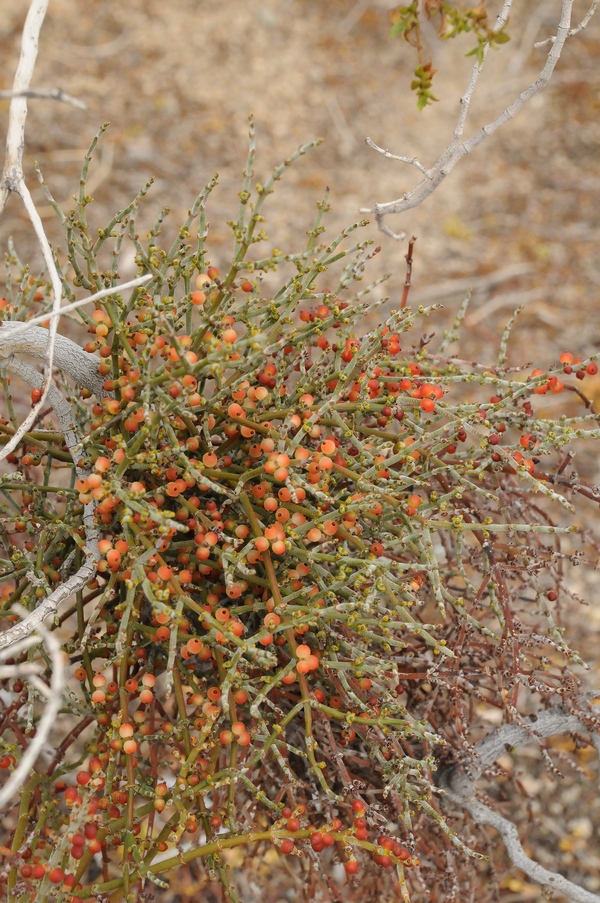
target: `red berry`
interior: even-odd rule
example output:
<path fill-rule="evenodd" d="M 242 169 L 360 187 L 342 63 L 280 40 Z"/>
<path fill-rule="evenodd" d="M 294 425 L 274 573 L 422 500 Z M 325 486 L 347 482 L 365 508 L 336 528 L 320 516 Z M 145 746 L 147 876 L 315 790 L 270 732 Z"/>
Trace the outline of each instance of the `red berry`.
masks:
<path fill-rule="evenodd" d="M 300 822 L 297 818 L 293 817 L 288 819 L 287 827 L 290 831 L 295 832 L 300 829 Z"/>
<path fill-rule="evenodd" d="M 380 835 L 377 839 L 377 843 L 385 849 L 392 850 L 395 842 L 392 838 L 384 835 Z"/>
<path fill-rule="evenodd" d="M 281 851 L 285 854 L 291 854 L 295 848 L 294 843 L 289 839 L 284 839 L 281 845 Z"/>
<path fill-rule="evenodd" d="M 598 372 L 598 364 L 594 362 L 590 362 L 586 367 L 586 371 L 588 375 L 596 375 Z"/>
<path fill-rule="evenodd" d="M 95 839 L 97 835 L 98 831 L 98 827 L 94 822 L 90 822 L 85 825 L 84 830 L 85 837 L 89 839 Z"/>
<path fill-rule="evenodd" d="M 56 867 L 51 869 L 48 876 L 51 883 L 56 884 L 61 884 L 64 878 L 64 873 L 60 867 Z"/>
<path fill-rule="evenodd" d="M 366 808 L 365 804 L 362 800 L 358 799 L 354 799 L 351 804 L 353 811 L 358 812 L 364 812 L 365 808 Z"/>
<path fill-rule="evenodd" d="M 315 852 L 319 852 L 323 850 L 325 846 L 323 835 L 319 832 L 314 832 L 310 837 L 310 842 L 312 847 Z"/>
<path fill-rule="evenodd" d="M 354 860 L 350 860 L 344 864 L 345 871 L 349 875 L 355 875 L 358 870 L 358 863 Z"/>

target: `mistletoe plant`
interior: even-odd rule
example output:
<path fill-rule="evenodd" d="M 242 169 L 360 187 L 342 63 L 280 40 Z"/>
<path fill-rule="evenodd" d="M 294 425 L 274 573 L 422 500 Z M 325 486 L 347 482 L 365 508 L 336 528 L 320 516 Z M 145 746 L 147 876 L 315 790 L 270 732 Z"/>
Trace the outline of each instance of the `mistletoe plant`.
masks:
<path fill-rule="evenodd" d="M 343 899 L 431 893 L 432 900 L 448 899 L 448 880 L 466 888 L 487 846 L 481 827 L 468 848 L 449 822 L 448 797 L 466 805 L 456 779 L 462 762 L 478 777 L 474 746 L 483 711 L 495 710 L 530 736 L 521 701 L 535 696 L 539 710 L 561 699 L 578 731 L 596 728 L 573 667 L 582 664 L 564 638 L 564 616 L 575 597 L 569 585 L 569 562 L 580 563 L 568 517 L 577 494 L 598 495 L 571 472 L 568 442 L 598 437 L 597 416 L 582 405 L 581 381 L 599 367 L 566 351 L 551 368 L 528 370 L 507 365 L 508 324 L 495 362 L 467 363 L 450 352 L 467 305 L 438 346 L 420 330 L 435 308 L 410 310 L 405 294 L 387 319 L 365 332 L 364 319 L 386 301 L 361 282 L 371 251 L 356 224 L 328 243 L 322 237 L 327 198 L 321 202 L 304 251 L 261 253 L 265 201 L 288 166 L 312 146 L 301 147 L 262 185 L 253 183 L 253 130 L 229 259 L 218 267 L 210 251 L 206 206 L 216 178 L 200 193 L 171 245 L 160 245 L 165 210 L 145 242 L 137 235 L 136 214 L 149 185 L 102 229 L 88 223 L 87 154 L 77 208 L 65 215 L 51 199 L 65 230 L 66 258 L 56 251 L 64 295 L 73 301 L 76 286 L 99 298 L 94 309 L 77 308 L 89 334 L 83 348 L 62 336 L 54 358 L 61 372 L 42 415 L 9 456 L 10 468 L 1 478 L 3 648 L 19 637 L 20 619 L 37 610 L 66 656 L 67 681 L 48 756 L 26 775 L 16 807 L 7 809 L 1 842 L 10 854 L 0 876 L 7 901 L 141 900 L 149 882 L 164 888 L 174 870 L 193 866 L 235 902 L 240 882 L 228 868 L 233 848 L 290 857 L 300 886 L 319 881 L 336 896 L 336 882 L 348 882 Z M 6 443 L 18 427 L 25 379 L 37 402 L 42 378 L 19 355 L 45 355 L 49 330 L 27 322 L 33 307 L 47 317 L 51 287 L 12 258 L 0 332 L 5 408 L 0 434 Z M 45 680 L 56 662 L 22 641 L 10 649 L 9 665 L 37 667 L 37 681 L 4 679 L 12 701 L 4 711 L 0 767 L 7 776 L 17 768 L 40 724 Z M 539 405 L 571 388 L 582 416 L 546 418 Z M 131 245 L 144 283 L 126 293 L 118 289 L 120 260 Z"/>

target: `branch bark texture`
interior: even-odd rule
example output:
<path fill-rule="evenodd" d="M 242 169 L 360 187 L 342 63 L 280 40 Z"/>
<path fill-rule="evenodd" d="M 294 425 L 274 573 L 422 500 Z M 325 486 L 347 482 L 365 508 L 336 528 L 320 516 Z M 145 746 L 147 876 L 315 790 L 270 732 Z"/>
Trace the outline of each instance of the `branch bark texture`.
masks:
<path fill-rule="evenodd" d="M 596 749 L 600 752 L 600 734 L 590 730 L 588 720 L 568 712 L 563 706 L 556 706 L 527 719 L 525 725 L 511 724 L 502 726 L 475 745 L 473 754 L 470 758 L 442 771 L 438 783 L 452 802 L 461 807 L 478 823 L 488 825 L 498 831 L 512 863 L 534 881 L 564 895 L 577 903 L 600 903 L 600 896 L 585 890 L 557 873 L 550 871 L 528 856 L 522 846 L 516 826 L 509 820 L 478 800 L 476 796 L 476 785 L 483 772 L 499 758 L 515 747 L 539 742 L 544 738 L 559 734 L 578 732 L 590 733 Z M 597 716 L 591 711 L 590 718 L 595 720 Z M 587 707 L 587 702 L 582 699 L 582 704 Z"/>
<path fill-rule="evenodd" d="M 574 0 L 562 0 L 561 13 L 556 35 L 551 40 L 546 62 L 536 80 L 525 90 L 498 116 L 489 122 L 467 141 L 462 140 L 470 105 L 490 47 L 489 43 L 484 47 L 482 60 L 475 63 L 467 89 L 460 100 L 461 108 L 452 140 L 432 167 L 428 170 L 414 157 L 396 155 L 376 145 L 369 137 L 366 143 L 385 156 L 413 166 L 424 176 L 415 187 L 395 200 L 376 204 L 371 207 L 361 208 L 361 212 L 374 215 L 381 231 L 397 239 L 403 239 L 406 235 L 393 232 L 385 222 L 385 218 L 392 214 L 401 214 L 420 205 L 435 191 L 461 160 L 492 135 L 502 126 L 519 113 L 524 106 L 548 84 L 562 53 L 566 40 L 587 25 L 596 9 L 597 3 L 593 3 L 584 20 L 575 29 L 570 28 Z M 496 21 L 494 31 L 499 32 L 506 24 L 512 5 L 512 0 L 506 0 Z"/>

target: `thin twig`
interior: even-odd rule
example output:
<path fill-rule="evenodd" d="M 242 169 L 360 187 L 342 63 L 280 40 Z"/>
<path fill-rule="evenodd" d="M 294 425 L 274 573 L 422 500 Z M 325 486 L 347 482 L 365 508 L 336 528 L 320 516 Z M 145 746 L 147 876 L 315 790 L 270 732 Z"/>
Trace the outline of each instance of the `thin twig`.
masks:
<path fill-rule="evenodd" d="M 409 293 L 411 285 L 413 254 L 414 245 L 416 241 L 416 236 L 414 236 L 409 240 L 407 254 L 405 255 L 406 265 L 406 273 L 402 296 L 400 305 L 400 309 L 405 308 L 407 303 Z"/>
<path fill-rule="evenodd" d="M 22 37 L 20 58 L 13 85 L 13 97 L 10 106 L 5 162 L 0 187 L 0 214 L 4 209 L 9 193 L 13 192 L 19 195 L 25 207 L 40 245 L 52 286 L 53 294 L 52 311 L 60 311 L 62 295 L 62 284 L 53 256 L 50 244 L 24 178 L 23 167 L 24 134 L 27 115 L 27 99 L 25 95 L 29 88 L 37 56 L 40 30 L 47 10 L 48 0 L 32 0 L 26 19 Z M 53 317 L 48 332 L 48 340 L 44 362 L 44 372 L 40 398 L 7 444 L 0 452 L 0 461 L 14 450 L 43 410 L 51 382 L 58 317 Z"/>
<path fill-rule="evenodd" d="M 36 60 L 41 27 L 47 10 L 48 0 L 33 0 L 28 11 L 22 35 L 20 59 L 14 79 L 12 91 L 15 96 L 10 104 L 8 129 L 7 133 L 5 162 L 0 187 L 0 214 L 4 210 L 10 191 L 16 191 L 17 183 L 23 179 L 22 161 L 24 148 L 24 136 L 27 113 L 27 100 L 23 93 L 30 89 L 30 83 Z"/>
<path fill-rule="evenodd" d="M 37 630 L 44 621 L 58 610 L 61 603 L 80 590 L 95 576 L 97 563 L 99 559 L 98 543 L 100 534 L 95 522 L 96 501 L 92 500 L 84 508 L 83 521 L 85 532 L 85 558 L 78 571 L 55 589 L 34 611 L 27 613 L 26 617 L 0 636 L 0 650 L 12 645 Z M 75 419 L 70 405 L 55 386 L 49 385 L 48 390 L 48 399 L 58 418 L 65 441 L 74 463 L 78 478 L 88 476 L 88 472 L 78 466 L 80 455 L 78 449 L 80 440 L 74 426 Z M 75 371 L 75 378 L 80 385 L 86 385 L 88 376 L 93 374 L 94 362 L 87 364 L 85 353 L 72 342 L 60 336 L 57 344 L 59 365 Z M 42 378 L 34 368 L 15 357 L 11 350 L 7 359 L 2 360 L 1 356 L 5 353 L 3 348 L 0 353 L 0 368 L 10 370 L 34 388 L 41 388 Z M 74 363 L 69 358 L 68 349 L 72 345 L 72 357 L 76 357 L 75 348 L 88 369 L 81 374 L 79 370 L 79 360 Z M 41 333 L 42 347 L 37 349 L 38 354 L 44 354 L 43 340 L 48 341 L 48 331 L 33 327 L 31 331 L 34 336 Z M 29 353 L 36 354 L 32 337 L 28 336 Z M 93 391 L 93 382 L 87 386 Z M 67 350 L 63 361 L 63 348 Z M 0 329 L 0 339 L 4 338 Z M 100 378 L 96 370 L 96 379 Z"/>
<path fill-rule="evenodd" d="M 498 116 L 467 141 L 461 140 L 473 95 L 490 47 L 489 43 L 484 46 L 482 60 L 475 63 L 467 89 L 461 99 L 461 110 L 454 132 L 454 137 L 432 168 L 426 171 L 426 176 L 412 189 L 393 201 L 375 204 L 370 208 L 361 208 L 361 212 L 374 214 L 381 231 L 395 238 L 404 237 L 404 233 L 396 234 L 384 223 L 385 216 L 404 212 L 418 206 L 439 187 L 441 183 L 460 161 L 513 117 L 536 95 L 547 85 L 559 60 L 567 38 L 587 25 L 600 0 L 595 0 L 584 19 L 576 29 L 571 29 L 571 17 L 574 0 L 562 0 L 561 15 L 556 35 L 543 68 L 537 79 L 525 90 Z M 506 22 L 513 0 L 506 0 L 496 21 L 494 31 L 499 32 Z M 383 151 L 369 139 L 367 143 L 386 156 L 394 156 L 387 151 Z M 412 158 L 398 156 L 398 160 L 415 165 Z"/>
<path fill-rule="evenodd" d="M 65 92 L 60 88 L 54 88 L 50 89 L 30 89 L 17 92 L 4 90 L 0 90 L 0 99 L 7 99 L 22 98 L 31 99 L 51 99 L 60 101 L 74 106 L 79 109 L 87 110 L 87 105 L 82 101 Z"/>
<path fill-rule="evenodd" d="M 439 784 L 451 800 L 465 809 L 477 823 L 489 825 L 497 830 L 500 834 L 512 863 L 534 881 L 552 888 L 577 903 L 600 903 L 600 896 L 589 892 L 555 872 L 547 870 L 525 853 L 516 828 L 513 823 L 476 799 L 476 783 L 486 769 L 509 750 L 519 745 L 529 744 L 557 734 L 564 734 L 580 731 L 590 733 L 596 748 L 600 747 L 600 735 L 590 730 L 586 716 L 582 710 L 581 718 L 559 705 L 524 720 L 524 725 L 514 724 L 505 725 L 493 731 L 485 738 L 474 746 L 474 753 L 468 760 L 462 759 L 460 763 L 441 772 Z M 588 719 L 595 721 L 596 715 L 590 710 Z M 587 704 L 588 700 L 583 699 L 582 703 Z"/>
<path fill-rule="evenodd" d="M 577 34 L 585 28 L 596 11 L 600 2 L 600 0 L 593 0 L 593 1 L 587 13 L 578 25 L 570 30 L 567 37 L 571 37 Z M 533 44 L 536 49 L 553 43 L 557 40 L 557 36 L 552 36 L 542 41 Z"/>
<path fill-rule="evenodd" d="M 16 768 L 0 791 L 0 811 L 8 804 L 28 776 L 56 721 L 62 702 L 62 693 L 65 682 L 65 669 L 62 651 L 58 641 L 40 622 L 36 627 L 50 659 L 52 666 L 50 688 L 46 687 L 44 691 L 47 701 L 35 734 Z M 23 617 L 29 617 L 29 613 L 21 606 L 14 606 L 13 610 Z"/>
<path fill-rule="evenodd" d="M 35 325 L 42 323 L 47 323 L 48 321 L 80 308 L 88 304 L 102 299 L 145 284 L 153 278 L 151 274 L 147 274 L 127 282 L 116 286 L 103 289 L 85 298 L 71 303 L 62 307 L 58 310 L 45 313 L 24 322 L 14 321 L 6 321 L 0 323 L 0 327 L 7 325 L 11 327 L 11 338 L 18 334 L 26 331 Z"/>
<path fill-rule="evenodd" d="M 417 157 L 410 158 L 406 156 L 396 155 L 390 152 L 390 151 L 379 146 L 369 137 L 367 137 L 364 142 L 370 147 L 383 155 L 384 157 L 415 166 L 422 174 L 428 178 L 430 178 L 430 171 L 425 168 L 419 161 Z"/>

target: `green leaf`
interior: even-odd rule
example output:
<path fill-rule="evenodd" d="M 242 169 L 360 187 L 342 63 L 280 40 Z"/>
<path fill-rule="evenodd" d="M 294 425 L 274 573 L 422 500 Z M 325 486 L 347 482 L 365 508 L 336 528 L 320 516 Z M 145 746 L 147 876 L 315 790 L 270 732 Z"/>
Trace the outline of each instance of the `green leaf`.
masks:
<path fill-rule="evenodd" d="M 398 22 L 392 26 L 390 33 L 390 37 L 391 39 L 399 36 L 403 36 L 411 26 L 405 22 Z"/>
<path fill-rule="evenodd" d="M 467 57 L 472 56 L 476 56 L 478 62 L 481 63 L 483 62 L 483 52 L 484 44 L 480 43 L 474 48 L 466 54 Z"/>

